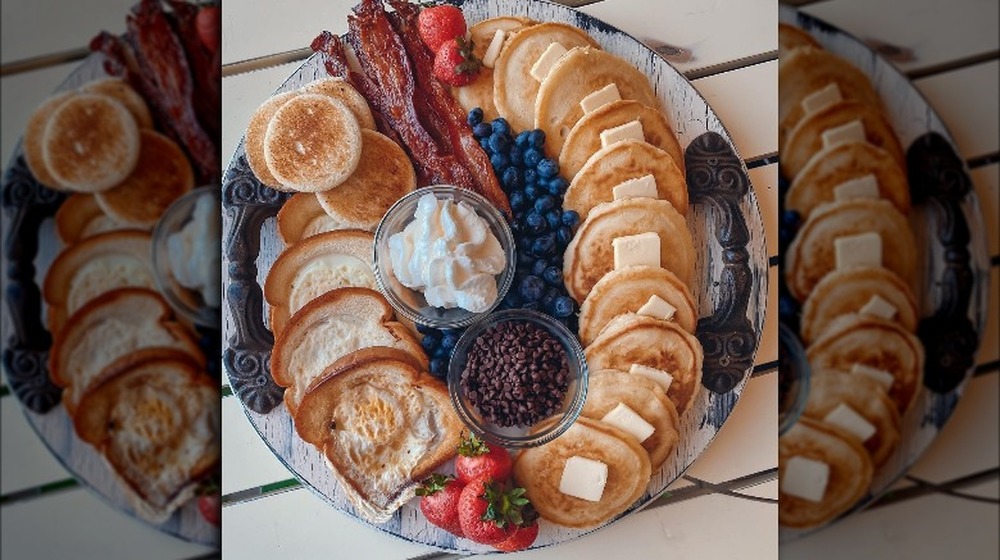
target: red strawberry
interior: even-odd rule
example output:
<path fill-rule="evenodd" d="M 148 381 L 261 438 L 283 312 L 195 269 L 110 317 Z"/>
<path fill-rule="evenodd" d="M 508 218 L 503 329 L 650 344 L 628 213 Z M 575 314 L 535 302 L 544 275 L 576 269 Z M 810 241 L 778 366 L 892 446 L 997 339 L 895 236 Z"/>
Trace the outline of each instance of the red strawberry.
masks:
<path fill-rule="evenodd" d="M 462 530 L 458 515 L 459 498 L 465 485 L 449 476 L 435 473 L 423 481 L 421 486 L 416 489 L 416 495 L 421 496 L 419 507 L 425 516 L 431 523 L 448 531 L 458 536 L 463 536 Z"/>
<path fill-rule="evenodd" d="M 493 545 L 496 549 L 507 552 L 512 552 L 527 549 L 536 539 L 538 534 L 539 528 L 537 521 L 533 521 L 528 525 L 518 527 L 512 535 L 505 540 Z"/>
<path fill-rule="evenodd" d="M 510 477 L 512 469 L 512 460 L 510 454 L 502 447 L 498 445 L 491 446 L 474 434 L 471 434 L 468 439 L 463 440 L 458 447 L 458 456 L 455 461 L 455 469 L 457 478 L 464 483 L 479 478 L 490 478 L 496 481 L 504 482 Z"/>
<path fill-rule="evenodd" d="M 476 479 L 466 485 L 459 499 L 458 512 L 461 525 L 465 537 L 482 544 L 496 544 L 510 537 L 519 526 L 524 523 L 522 509 L 530 505 L 527 499 L 523 497 L 525 491 L 522 487 L 506 491 L 501 484 L 488 479 Z"/>
<path fill-rule="evenodd" d="M 204 518 L 210 523 L 217 526 L 221 526 L 221 515 L 220 494 L 205 494 L 199 496 L 197 504 L 199 511 Z"/>
<path fill-rule="evenodd" d="M 472 53 L 473 44 L 462 37 L 445 42 L 437 52 L 434 59 L 433 72 L 435 77 L 443 83 L 458 87 L 466 85 L 474 80 L 478 73 L 482 63 Z"/>
<path fill-rule="evenodd" d="M 463 14 L 459 8 L 451 5 L 442 5 L 423 9 L 418 15 L 418 33 L 423 41 L 431 51 L 436 53 L 444 42 L 465 36 L 467 31 L 467 25 Z"/>

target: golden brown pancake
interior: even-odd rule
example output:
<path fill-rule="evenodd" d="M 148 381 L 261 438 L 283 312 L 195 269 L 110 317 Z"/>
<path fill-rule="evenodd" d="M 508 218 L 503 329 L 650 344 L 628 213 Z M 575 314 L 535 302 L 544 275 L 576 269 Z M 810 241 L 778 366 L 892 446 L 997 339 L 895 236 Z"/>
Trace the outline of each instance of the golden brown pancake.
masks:
<path fill-rule="evenodd" d="M 344 227 L 374 231 L 388 209 L 398 200 L 416 188 L 416 176 L 412 163 L 404 150 L 391 139 L 373 130 L 363 130 L 361 157 L 356 169 L 343 183 L 332 189 L 316 193 L 316 198 L 329 216 L 337 223 Z"/>
<path fill-rule="evenodd" d="M 122 103 L 133 117 L 140 128 L 154 128 L 153 118 L 145 101 L 126 81 L 119 78 L 111 77 L 87 83 L 80 88 L 80 92 L 106 95 Z"/>
<path fill-rule="evenodd" d="M 804 47 L 810 47 L 818 49 L 822 48 L 820 44 L 808 33 L 798 27 L 785 23 L 779 23 L 778 27 L 779 49 L 779 58 L 786 58 L 792 49 Z"/>
<path fill-rule="evenodd" d="M 300 94 L 297 90 L 275 94 L 259 106 L 252 116 L 247 126 L 244 139 L 244 147 L 248 163 L 253 173 L 261 183 L 281 191 L 288 191 L 293 190 L 281 184 L 279 180 L 271 173 L 266 162 L 264 146 L 266 133 L 271 120 L 279 108 L 292 98 Z"/>
<path fill-rule="evenodd" d="M 484 113 L 483 122 L 489 122 L 500 116 L 493 101 L 494 88 L 493 69 L 483 66 L 473 81 L 465 86 L 451 88 L 452 95 L 467 113 L 478 106 Z M 505 42 L 509 40 L 512 34 L 535 23 L 527 18 L 507 16 L 501 16 L 483 20 L 469 27 L 469 34 L 473 44 L 473 53 L 476 58 L 482 60 L 497 30 L 502 29 L 506 31 Z"/>
<path fill-rule="evenodd" d="M 342 229 L 342 226 L 329 217 L 317 199 L 315 193 L 296 193 L 287 199 L 278 212 L 276 217 L 277 231 L 286 247 L 290 246 L 307 237 L 321 233 Z"/>
<path fill-rule="evenodd" d="M 670 154 L 645 141 L 625 140 L 610 145 L 594 153 L 573 179 L 565 194 L 564 209 L 576 211 L 583 220 L 594 207 L 601 203 L 614 201 L 613 189 L 624 181 L 652 174 L 655 180 L 658 198 L 669 201 L 681 216 L 687 215 L 688 201 L 687 185 L 683 172 L 678 168 Z"/>
<path fill-rule="evenodd" d="M 63 92 L 49 97 L 38 106 L 29 118 L 22 141 L 22 146 L 26 162 L 33 176 L 41 183 L 50 188 L 58 190 L 67 190 L 66 186 L 59 184 L 49 171 L 44 158 L 44 135 L 47 123 L 54 112 L 59 106 L 73 96 L 76 92 Z"/>
<path fill-rule="evenodd" d="M 192 168 L 186 156 L 179 146 L 167 137 L 150 129 L 144 129 L 140 131 L 141 145 L 139 158 L 132 172 L 123 181 L 111 188 L 95 195 L 97 202 L 105 213 L 117 222 L 140 229 L 152 229 L 165 211 L 175 200 L 193 188 L 195 180 Z"/>
<path fill-rule="evenodd" d="M 43 154 L 45 166 L 57 183 L 75 191 L 92 193 L 108 189 L 124 180 L 133 169 L 139 157 L 140 147 L 139 129 L 134 119 L 123 104 L 105 95 L 79 93 L 69 98 L 55 109 L 46 124 L 43 139 Z"/>
<path fill-rule="evenodd" d="M 314 81 L 301 88 L 301 93 L 314 93 L 328 96 L 343 102 L 356 118 L 361 129 L 376 130 L 376 125 L 370 108 L 364 97 L 345 79 L 340 77 L 326 77 Z"/>
<path fill-rule="evenodd" d="M 675 135 L 662 111 L 630 99 L 623 99 L 608 104 L 581 117 L 569 132 L 563 145 L 559 160 L 561 175 L 571 180 L 595 153 L 601 149 L 600 132 L 637 120 L 641 123 L 645 141 L 669 154 L 683 176 L 684 168 L 683 153 Z"/>
<path fill-rule="evenodd" d="M 611 425 L 580 416 L 561 436 L 546 444 L 521 451 L 514 461 L 513 472 L 518 484 L 526 489 L 525 494 L 542 518 L 559 525 L 575 528 L 596 527 L 611 520 L 625 511 L 644 493 L 649 483 L 651 471 L 648 455 L 632 436 Z M 609 466 L 607 480 L 600 501 L 592 502 L 559 492 L 560 481 L 566 461 L 575 456 L 599 461 Z"/>
<path fill-rule="evenodd" d="M 66 198 L 57 210 L 54 217 L 57 234 L 62 242 L 66 245 L 70 245 L 80 240 L 97 234 L 124 228 L 125 227 L 105 214 L 97 203 L 94 195 L 79 193 L 75 193 Z"/>

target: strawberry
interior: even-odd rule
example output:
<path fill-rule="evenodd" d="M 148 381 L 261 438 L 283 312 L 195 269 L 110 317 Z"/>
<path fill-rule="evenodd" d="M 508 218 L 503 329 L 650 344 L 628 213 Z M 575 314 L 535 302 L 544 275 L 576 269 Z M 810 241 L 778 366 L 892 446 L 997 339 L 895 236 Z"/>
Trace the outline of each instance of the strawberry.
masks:
<path fill-rule="evenodd" d="M 418 33 L 425 44 L 431 51 L 436 53 L 445 42 L 460 37 L 464 38 L 467 32 L 467 26 L 464 16 L 459 8 L 451 5 L 442 5 L 423 9 L 418 15 Z"/>
<path fill-rule="evenodd" d="M 522 510 L 526 508 L 531 512 L 530 504 L 524 496 L 525 488 L 515 488 L 507 490 L 499 483 L 489 479 L 476 479 L 467 484 L 460 495 L 458 507 L 459 520 L 465 537 L 482 544 L 496 544 L 509 538 L 524 521 Z"/>
<path fill-rule="evenodd" d="M 458 447 L 458 456 L 455 461 L 455 469 L 457 478 L 464 483 L 479 478 L 490 478 L 496 481 L 504 482 L 510 477 L 512 469 L 512 459 L 508 452 L 502 447 L 497 445 L 491 446 L 474 434 L 470 434 L 469 438 L 462 441 Z"/>
<path fill-rule="evenodd" d="M 221 507 L 219 494 L 203 494 L 198 497 L 197 505 L 200 513 L 209 523 L 217 526 L 221 526 Z"/>
<path fill-rule="evenodd" d="M 460 36 L 459 38 L 446 41 L 437 52 L 434 59 L 433 70 L 434 76 L 440 81 L 446 84 L 458 87 L 466 85 L 474 80 L 477 75 L 482 64 L 472 53 L 473 43 Z"/>
<path fill-rule="evenodd" d="M 493 545 L 496 549 L 507 552 L 512 552 L 527 549 L 536 539 L 538 534 L 539 528 L 537 521 L 534 521 L 529 524 L 517 528 L 513 534 L 505 540 Z"/>
<path fill-rule="evenodd" d="M 421 486 L 416 489 L 416 495 L 421 497 L 419 506 L 424 515 L 431 523 L 448 531 L 458 536 L 463 536 L 462 530 L 458 515 L 459 498 L 463 489 L 464 485 L 450 476 L 435 473 L 423 480 Z"/>

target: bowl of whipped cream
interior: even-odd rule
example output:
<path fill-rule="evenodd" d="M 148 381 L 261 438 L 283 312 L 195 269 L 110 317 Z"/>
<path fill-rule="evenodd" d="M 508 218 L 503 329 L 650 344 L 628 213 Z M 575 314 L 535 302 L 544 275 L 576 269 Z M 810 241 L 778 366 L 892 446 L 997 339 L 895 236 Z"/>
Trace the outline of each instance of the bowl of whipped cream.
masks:
<path fill-rule="evenodd" d="M 462 328 L 496 308 L 512 284 L 515 266 L 515 245 L 512 233 L 504 215 L 487 200 L 473 191 L 449 185 L 437 185 L 418 189 L 401 198 L 384 215 L 375 233 L 373 258 L 376 283 L 397 313 L 418 324 L 439 329 Z"/>

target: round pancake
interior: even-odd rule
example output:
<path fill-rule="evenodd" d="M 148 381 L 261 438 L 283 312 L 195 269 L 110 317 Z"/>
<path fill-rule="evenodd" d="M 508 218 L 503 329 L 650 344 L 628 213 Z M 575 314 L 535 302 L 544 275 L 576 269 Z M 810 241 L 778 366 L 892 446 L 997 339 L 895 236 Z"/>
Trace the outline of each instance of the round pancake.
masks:
<path fill-rule="evenodd" d="M 600 420 L 620 403 L 625 404 L 655 428 L 654 432 L 640 444 L 648 452 L 652 471 L 656 473 L 677 444 L 679 436 L 679 420 L 675 406 L 666 396 L 657 383 L 640 375 L 610 369 L 591 372 L 589 376 L 587 397 L 580 416 Z"/>
<path fill-rule="evenodd" d="M 477 107 L 482 108 L 484 115 L 483 122 L 489 122 L 497 118 L 499 114 L 493 101 L 494 87 L 493 69 L 483 66 L 474 80 L 470 83 L 461 87 L 454 87 L 450 89 L 452 95 L 466 113 Z M 502 29 L 506 31 L 505 42 L 516 32 L 535 23 L 527 18 L 502 16 L 487 19 L 472 25 L 469 29 L 469 34 L 473 44 L 473 55 L 478 59 L 482 60 L 497 30 Z"/>
<path fill-rule="evenodd" d="M 794 180 L 808 164 L 813 157 L 824 149 L 822 135 L 824 131 L 858 120 L 862 121 L 865 131 L 866 141 L 887 151 L 896 162 L 900 170 L 906 169 L 905 155 L 893 129 L 880 108 L 856 101 L 842 101 L 803 117 L 789 133 L 781 155 L 781 168 L 786 177 Z"/>
<path fill-rule="evenodd" d="M 838 86 L 842 100 L 855 100 L 875 108 L 882 107 L 879 98 L 867 76 L 851 63 L 836 55 L 821 49 L 804 47 L 792 50 L 785 59 L 779 61 L 779 109 L 778 118 L 779 152 L 784 153 L 787 136 L 796 125 L 805 115 L 801 102 L 807 96 L 833 83 Z"/>
<path fill-rule="evenodd" d="M 577 302 L 583 302 L 595 284 L 606 274 L 614 269 L 614 253 L 612 243 L 616 237 L 640 234 L 652 231 L 659 235 L 661 251 L 660 266 L 673 272 L 684 284 L 690 284 L 697 258 L 692 239 L 684 218 L 669 201 L 633 198 L 599 204 L 593 208 L 577 231 L 564 253 L 563 275 L 568 292 Z"/>
<path fill-rule="evenodd" d="M 581 117 L 568 133 L 559 156 L 560 173 L 571 181 L 592 156 L 601 149 L 600 132 L 637 120 L 641 123 L 645 142 L 657 147 L 669 154 L 683 177 L 684 168 L 683 153 L 678 141 L 663 112 L 634 100 L 624 99 L 605 105 L 594 111 Z"/>
<path fill-rule="evenodd" d="M 807 418 L 801 419 L 779 438 L 779 524 L 787 527 L 802 528 L 819 526 L 835 518 L 849 509 L 864 496 L 870 486 L 873 473 L 873 466 L 866 450 L 853 438 L 836 428 L 818 423 Z M 788 461 L 796 455 L 823 462 L 830 466 L 829 479 L 823 499 L 817 503 L 780 492 L 781 487 Z"/>
<path fill-rule="evenodd" d="M 882 266 L 896 273 L 906 282 L 911 284 L 916 273 L 917 251 L 914 238 L 906 219 L 890 202 L 880 199 L 853 199 L 845 201 L 827 204 L 816 209 L 800 228 L 788 250 L 785 261 L 785 278 L 791 294 L 802 302 L 824 276 L 836 269 L 835 238 L 871 232 L 878 233 L 882 241 Z"/>
<path fill-rule="evenodd" d="M 244 145 L 247 161 L 253 173 L 261 183 L 281 191 L 288 191 L 293 190 L 282 185 L 273 175 L 268 168 L 264 152 L 264 144 L 267 128 L 272 118 L 279 108 L 286 102 L 299 94 L 296 90 L 277 94 L 273 96 L 260 105 L 251 117 L 246 130 L 244 140 Z"/>
<path fill-rule="evenodd" d="M 344 228 L 330 217 L 320 204 L 315 193 L 295 193 L 284 202 L 276 217 L 277 231 L 286 247 L 290 246 L 306 238 L 317 234 Z"/>
<path fill-rule="evenodd" d="M 616 84 L 621 98 L 635 100 L 649 107 L 659 109 L 660 103 L 647 77 L 626 60 L 594 47 L 579 47 L 571 50 L 554 65 L 539 87 L 534 110 L 534 128 L 542 129 L 546 135 L 546 155 L 557 160 L 560 155 L 563 144 L 570 131 L 584 114 L 579 102 L 590 94 L 612 83 Z"/>
<path fill-rule="evenodd" d="M 56 231 L 61 241 L 66 245 L 71 245 L 80 240 L 104 232 L 125 228 L 103 212 L 97 202 L 94 195 L 78 193 L 74 193 L 65 199 L 54 215 Z"/>
<path fill-rule="evenodd" d="M 624 181 L 652 174 L 655 180 L 658 198 L 669 201 L 681 216 L 685 216 L 688 208 L 688 195 L 685 177 L 670 154 L 645 141 L 625 140 L 610 145 L 594 153 L 573 179 L 564 196 L 563 209 L 576 211 L 583 220 L 597 204 L 614 201 L 613 189 Z"/>
<path fill-rule="evenodd" d="M 373 115 L 365 98 L 345 79 L 340 77 L 325 77 L 312 82 L 299 89 L 303 93 L 312 93 L 326 95 L 343 102 L 355 117 L 361 129 L 375 130 L 376 126 Z"/>
<path fill-rule="evenodd" d="M 845 270 L 835 270 L 824 276 L 809 294 L 803 306 L 800 322 L 801 337 L 804 344 L 808 344 L 823 334 L 833 321 L 844 315 L 859 313 L 862 307 L 868 303 L 872 296 L 877 295 L 897 309 L 894 319 L 908 331 L 915 332 L 918 324 L 918 311 L 915 298 L 909 286 L 893 272 L 883 267 L 859 267 Z"/>
<path fill-rule="evenodd" d="M 847 142 L 817 151 L 796 175 L 784 199 L 786 209 L 798 211 L 801 216 L 806 217 L 819 205 L 835 201 L 835 189 L 844 182 L 870 175 L 876 177 L 880 197 L 891 201 L 901 213 L 908 215 L 910 208 L 909 186 L 905 171 L 889 152 L 868 142 Z"/>
<path fill-rule="evenodd" d="M 895 404 L 901 415 L 905 414 L 917 399 L 921 388 L 924 363 L 924 349 L 919 339 L 896 323 L 868 316 L 853 315 L 840 317 L 823 336 L 807 347 L 806 354 L 811 367 L 815 369 L 828 368 L 849 372 L 854 364 L 861 364 L 885 371 L 893 375 L 894 380 L 889 390 L 889 396 Z"/>
<path fill-rule="evenodd" d="M 46 126 L 53 112 L 63 103 L 75 95 L 75 92 L 65 92 L 51 96 L 43 101 L 30 116 L 22 140 L 22 147 L 26 163 L 35 179 L 47 187 L 57 190 L 66 190 L 65 186 L 59 184 L 49 171 L 44 158 L 43 142 Z"/>
<path fill-rule="evenodd" d="M 609 521 L 629 508 L 645 491 L 649 483 L 651 472 L 648 454 L 630 435 L 611 425 L 581 416 L 559 437 L 544 445 L 520 451 L 514 462 L 513 472 L 518 484 L 526 489 L 525 494 L 542 518 L 562 526 L 576 528 L 594 527 Z M 607 480 L 600 501 L 592 502 L 559 492 L 560 480 L 567 460 L 574 456 L 600 461 L 608 466 Z"/>
<path fill-rule="evenodd" d="M 150 129 L 144 129 L 140 131 L 141 144 L 139 158 L 132 172 L 121 182 L 110 189 L 97 193 L 95 197 L 102 210 L 116 222 L 141 229 L 152 229 L 171 203 L 194 187 L 195 178 L 191 165 L 181 148 L 167 137 Z"/>
<path fill-rule="evenodd" d="M 864 376 L 836 370 L 813 368 L 810 375 L 809 397 L 802 415 L 825 424 L 824 418 L 842 403 L 848 406 L 876 428 L 876 432 L 863 442 L 856 438 L 868 451 L 875 469 L 881 466 L 898 446 L 901 439 L 901 422 L 898 410 L 882 386 L 877 382 Z"/>
<path fill-rule="evenodd" d="M 632 266 L 617 270 L 613 270 L 604 275 L 594 286 L 580 308 L 579 325 L 579 336 L 582 345 L 587 346 L 595 339 L 604 327 L 616 317 L 624 313 L 635 313 L 649 300 L 652 295 L 656 295 L 677 309 L 672 320 L 691 333 L 695 332 L 698 316 L 693 299 L 688 288 L 675 274 L 664 268 L 647 266 Z"/>
<path fill-rule="evenodd" d="M 674 404 L 679 415 L 683 415 L 693 402 L 700 389 L 702 375 L 703 351 L 699 340 L 675 323 L 629 313 L 620 316 L 613 320 L 585 350 L 588 367 L 594 370 L 609 369 L 628 371 L 634 363 L 662 370 L 670 374 L 674 378 L 668 390 L 668 397 Z"/>
<path fill-rule="evenodd" d="M 123 104 L 105 95 L 80 93 L 67 99 L 54 110 L 46 125 L 43 140 L 43 154 L 45 166 L 57 183 L 79 192 L 97 192 L 108 189 L 124 180 L 135 166 L 139 156 L 140 144 L 139 129 L 134 119 Z"/>
<path fill-rule="evenodd" d="M 493 72 L 494 85 L 493 98 L 498 113 L 508 121 L 513 131 L 518 132 L 535 128 L 535 103 L 540 84 L 530 74 L 531 68 L 552 42 L 558 42 L 568 50 L 580 46 L 600 47 L 588 34 L 576 27 L 564 23 L 548 22 L 530 26 L 520 30 L 509 38 L 495 64 Z"/>
<path fill-rule="evenodd" d="M 822 48 L 820 44 L 808 33 L 800 28 L 786 23 L 779 23 L 778 27 L 779 49 L 779 58 L 783 59 L 787 57 L 792 49 L 803 47 L 810 47 L 818 49 Z"/>
<path fill-rule="evenodd" d="M 133 117 L 140 128 L 153 128 L 154 124 L 150 110 L 144 99 L 125 81 L 119 78 L 111 77 L 87 83 L 80 88 L 81 92 L 105 95 L 113 98 L 122 103 Z"/>
<path fill-rule="evenodd" d="M 343 227 L 374 231 L 385 213 L 395 202 L 416 188 L 416 176 L 412 163 L 404 150 L 391 139 L 373 130 L 361 130 L 362 146 L 360 160 L 355 170 L 343 183 L 332 189 L 316 193 L 316 199 L 331 218 Z"/>
<path fill-rule="evenodd" d="M 268 168 L 279 183 L 294 190 L 302 192 L 316 192 L 330 189 L 339 185 L 354 172 L 360 159 L 362 141 L 360 128 L 357 120 L 345 104 L 328 96 L 317 94 L 301 94 L 290 99 L 277 110 L 268 125 L 264 143 L 264 153 Z"/>

